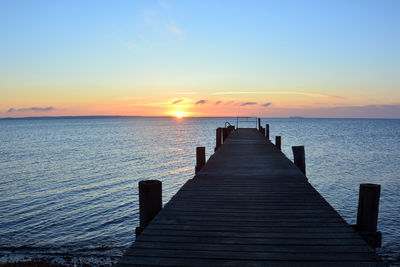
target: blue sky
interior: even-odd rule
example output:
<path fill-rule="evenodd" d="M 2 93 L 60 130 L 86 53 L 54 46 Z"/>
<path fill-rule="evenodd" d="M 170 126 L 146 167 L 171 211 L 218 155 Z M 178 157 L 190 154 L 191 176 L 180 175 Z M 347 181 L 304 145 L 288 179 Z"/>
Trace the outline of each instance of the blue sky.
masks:
<path fill-rule="evenodd" d="M 163 115 L 171 110 L 170 103 L 185 97 L 181 108 L 194 115 L 225 114 L 220 110 L 203 105 L 201 109 L 190 105 L 200 100 L 232 102 L 237 104 L 232 115 L 244 114 L 284 116 L 289 111 L 329 109 L 378 105 L 393 106 L 387 117 L 399 117 L 400 93 L 400 1 L 99 1 L 2 1 L 0 11 L 0 30 L 2 34 L 0 45 L 0 88 L 2 96 L 0 102 L 0 116 L 8 116 L 6 109 L 23 110 L 32 107 L 53 107 L 50 112 L 56 115 L 112 114 L 137 115 Z M 272 103 L 267 110 L 252 106 L 239 109 L 239 102 Z M 333 95 L 339 97 L 318 99 L 316 95 Z M 19 116 L 28 114 L 21 112 L 12 115 Z M 375 115 L 366 111 L 366 117 Z"/>

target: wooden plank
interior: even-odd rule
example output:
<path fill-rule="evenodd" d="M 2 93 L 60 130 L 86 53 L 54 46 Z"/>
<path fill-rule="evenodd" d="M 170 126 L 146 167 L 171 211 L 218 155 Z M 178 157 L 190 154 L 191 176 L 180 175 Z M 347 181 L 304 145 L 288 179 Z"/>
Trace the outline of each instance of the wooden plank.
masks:
<path fill-rule="evenodd" d="M 377 260 L 377 256 L 373 253 L 312 253 L 312 254 L 305 252 L 305 253 L 271 252 L 254 252 L 248 251 L 244 252 L 240 251 L 236 251 L 233 253 L 230 251 L 202 250 L 191 250 L 169 249 L 151 249 L 136 247 L 129 249 L 125 255 L 130 256 L 164 257 L 172 256 L 176 257 L 192 259 L 227 259 L 244 260 L 267 261 L 353 261 L 368 260 L 372 261 Z"/>
<path fill-rule="evenodd" d="M 124 256 L 117 265 L 122 266 L 233 266 L 244 267 L 265 266 L 265 263 L 261 261 L 250 260 L 246 261 L 241 260 L 219 259 L 215 259 L 211 260 L 207 259 L 191 259 L 183 258 L 161 257 L 135 256 Z M 306 261 L 301 262 L 289 261 L 268 261 L 268 266 L 286 267 L 297 266 L 301 266 L 320 267 L 322 262 L 324 266 L 331 267 L 341 266 L 348 267 L 371 267 L 382 266 L 381 263 L 364 260 L 364 261 L 355 262 L 345 261 Z"/>
<path fill-rule="evenodd" d="M 151 235 L 150 231 L 140 235 L 137 239 L 138 241 L 157 242 L 168 242 L 177 243 L 182 242 L 186 243 L 190 242 L 195 243 L 218 244 L 250 244 L 255 245 L 259 244 L 266 245 L 301 245 L 305 246 L 314 245 L 322 245 L 326 246 L 331 245 L 353 245 L 366 246 L 365 242 L 361 238 L 345 239 L 299 239 L 259 238 L 219 237 L 190 236 L 185 236 Z"/>
<path fill-rule="evenodd" d="M 342 253 L 346 254 L 363 252 L 364 253 L 374 253 L 373 249 L 369 247 L 356 245 L 351 246 L 349 245 L 332 245 L 326 246 L 310 245 L 306 246 L 296 245 L 267 245 L 261 244 L 257 245 L 231 244 L 216 244 L 194 243 L 186 243 L 182 242 L 178 243 L 170 242 L 153 242 L 137 241 L 131 249 L 139 248 L 168 249 L 191 250 L 231 251 L 232 252 L 240 251 L 247 252 L 274 252 L 297 253 Z M 125 254 L 131 254 L 128 250 Z"/>
<path fill-rule="evenodd" d="M 339 227 L 343 226 L 343 221 L 336 219 L 327 219 L 323 220 L 310 218 L 298 220 L 284 220 L 286 221 L 278 220 L 245 221 L 237 220 L 223 220 L 225 221 L 217 220 L 212 220 L 211 218 L 208 220 L 200 220 L 190 219 L 178 217 L 179 218 L 173 217 L 175 218 L 164 219 L 166 218 L 155 218 L 151 223 L 160 224 L 164 224 L 187 225 L 187 224 L 194 225 L 224 225 L 227 227 L 233 226 L 250 225 L 256 227 L 314 227 L 323 227 L 321 226 L 330 227 Z"/>
<path fill-rule="evenodd" d="M 324 215 L 320 215 L 317 217 L 312 217 L 308 215 L 300 214 L 293 215 L 289 214 L 281 214 L 273 215 L 275 214 L 265 215 L 261 215 L 255 214 L 251 216 L 236 216 L 232 214 L 228 216 L 222 214 L 208 217 L 200 214 L 194 215 L 178 214 L 180 213 L 175 214 L 171 213 L 165 213 L 161 214 L 154 219 L 158 218 L 166 220 L 174 220 L 172 219 L 181 220 L 208 221 L 227 221 L 225 222 L 234 221 L 240 221 L 244 223 L 259 222 L 266 222 L 271 221 L 275 222 L 279 221 L 284 222 L 295 222 L 293 221 L 302 222 L 321 222 L 319 223 L 328 222 L 342 222 L 339 217 L 328 214 Z"/>
<path fill-rule="evenodd" d="M 340 226 L 336 227 L 321 227 L 323 226 L 315 227 L 264 227 L 243 225 L 226 227 L 225 225 L 214 225 L 206 224 L 202 225 L 184 224 L 160 224 L 155 222 L 150 225 L 148 229 L 165 229 L 182 230 L 205 231 L 216 231 L 239 232 L 247 232 L 270 233 L 285 233 L 289 232 L 294 233 L 354 233 L 353 228 L 349 227 L 344 227 Z"/>
<path fill-rule="evenodd" d="M 360 237 L 357 233 L 353 232 L 339 232 L 335 233 L 323 232 L 310 232 L 306 233 L 300 232 L 254 232 L 246 231 L 248 232 L 230 231 L 211 231 L 203 229 L 192 230 L 184 229 L 176 230 L 178 229 L 161 229 L 152 227 L 148 227 L 146 233 L 149 235 L 181 236 L 196 237 L 220 237 L 243 238 L 250 238 L 283 239 L 352 239 Z"/>

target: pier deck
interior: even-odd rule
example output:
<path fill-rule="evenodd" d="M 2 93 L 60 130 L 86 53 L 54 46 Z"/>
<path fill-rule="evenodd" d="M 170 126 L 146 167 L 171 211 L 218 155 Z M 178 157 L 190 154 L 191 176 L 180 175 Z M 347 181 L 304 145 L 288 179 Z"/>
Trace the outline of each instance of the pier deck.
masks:
<path fill-rule="evenodd" d="M 259 132 L 255 129 L 240 129 L 232 132 L 229 137 L 194 178 L 188 181 L 150 223 L 127 251 L 120 261 L 119 266 L 139 265 L 188 266 L 290 266 L 296 265 L 311 266 L 382 266 L 383 264 L 376 254 L 324 199 L 312 186 L 304 175 L 290 160 Z"/>

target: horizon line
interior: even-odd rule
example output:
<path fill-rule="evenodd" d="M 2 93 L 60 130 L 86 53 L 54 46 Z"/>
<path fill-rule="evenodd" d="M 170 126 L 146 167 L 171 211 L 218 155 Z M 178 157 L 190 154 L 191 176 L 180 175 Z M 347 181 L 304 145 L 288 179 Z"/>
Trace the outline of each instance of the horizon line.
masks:
<path fill-rule="evenodd" d="M 90 119 L 113 118 L 176 118 L 176 116 L 167 115 L 153 116 L 129 115 L 68 115 L 64 116 L 38 116 L 16 117 L 0 117 L 0 120 L 10 120 L 31 119 Z M 183 118 L 242 118 L 246 118 L 246 117 L 250 118 L 271 119 L 331 119 L 387 119 L 396 120 L 400 119 L 400 117 L 396 118 L 384 117 L 376 117 L 378 118 L 370 117 L 317 117 L 295 116 L 268 117 L 250 116 L 184 116 Z"/>

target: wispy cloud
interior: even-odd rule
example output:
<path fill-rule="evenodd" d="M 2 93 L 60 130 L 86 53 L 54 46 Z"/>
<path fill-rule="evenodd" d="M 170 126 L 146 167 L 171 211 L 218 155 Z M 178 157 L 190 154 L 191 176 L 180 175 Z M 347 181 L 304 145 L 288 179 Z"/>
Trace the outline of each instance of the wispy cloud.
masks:
<path fill-rule="evenodd" d="M 331 107 L 319 108 L 289 109 L 291 108 L 285 109 L 277 109 L 279 116 L 301 116 L 308 117 L 331 118 L 393 118 L 400 119 L 400 104 L 394 104 L 392 105 L 376 105 L 354 106 L 345 106 Z"/>
<path fill-rule="evenodd" d="M 269 107 L 272 103 L 271 102 L 268 102 L 261 105 L 264 107 Z"/>
<path fill-rule="evenodd" d="M 170 10 L 171 6 L 165 1 L 158 1 L 159 5 L 165 9 L 166 10 Z"/>
<path fill-rule="evenodd" d="M 245 91 L 227 91 L 229 92 L 224 91 L 222 92 L 216 92 L 211 94 L 214 95 L 229 95 L 246 94 L 254 94 L 259 93 L 261 92 Z"/>
<path fill-rule="evenodd" d="M 218 105 L 222 103 L 222 101 L 217 101 L 216 100 L 215 105 Z"/>
<path fill-rule="evenodd" d="M 129 42 L 125 40 L 124 40 L 116 34 L 114 33 L 107 36 L 109 39 L 113 39 L 119 42 L 120 45 L 125 48 L 129 50 L 143 49 L 142 48 L 144 47 L 141 45 L 139 45 L 135 43 Z"/>
<path fill-rule="evenodd" d="M 179 99 L 179 100 L 174 101 L 171 103 L 172 105 L 177 104 L 183 101 L 183 99 Z"/>
<path fill-rule="evenodd" d="M 331 98 L 335 98 L 342 99 L 345 97 L 336 95 L 329 94 L 325 94 L 306 92 L 286 91 L 266 91 L 262 92 L 252 91 L 230 91 L 228 92 L 216 92 L 212 94 L 215 95 L 234 95 L 249 94 L 270 95 L 301 95 L 314 97 Z"/>
<path fill-rule="evenodd" d="M 167 16 L 167 22 L 165 22 L 163 23 L 168 32 L 176 36 L 182 37 L 184 33 L 183 31 L 177 24 L 173 18 L 171 12 L 172 9 L 170 4 L 168 2 L 164 1 L 159 1 L 159 4 L 165 12 Z"/>
<path fill-rule="evenodd" d="M 183 35 L 183 31 L 182 29 L 178 27 L 174 21 L 170 21 L 170 22 L 166 24 L 166 28 L 170 31 L 169 32 L 177 36 L 181 36 Z"/>
<path fill-rule="evenodd" d="M 271 94 L 294 95 L 301 95 L 314 97 L 331 98 L 337 98 L 342 99 L 345 97 L 341 96 L 334 95 L 328 94 L 321 94 L 317 93 L 303 92 L 281 92 L 277 91 L 279 92 L 268 92 Z"/>
<path fill-rule="evenodd" d="M 254 105 L 258 104 L 256 103 L 258 102 L 245 102 L 241 104 L 241 106 Z"/>
<path fill-rule="evenodd" d="M 50 106 L 48 107 L 35 107 L 23 108 L 15 109 L 17 108 L 12 108 L 8 109 L 7 113 L 20 112 L 41 112 L 46 111 L 44 112 L 52 111 L 56 108 Z"/>
<path fill-rule="evenodd" d="M 183 29 L 178 24 L 173 15 L 173 8 L 167 1 L 160 1 L 154 5 L 149 4 L 147 8 L 142 9 L 139 14 L 139 18 L 135 23 L 134 27 L 131 27 L 117 30 L 105 35 L 109 39 L 114 41 L 124 48 L 132 52 L 141 52 L 155 47 L 162 42 L 166 35 L 174 36 L 177 38 L 184 38 L 185 36 Z"/>
<path fill-rule="evenodd" d="M 198 94 L 198 92 L 192 92 L 189 91 L 185 92 L 170 92 L 167 94 L 180 95 L 191 95 Z"/>
<path fill-rule="evenodd" d="M 207 100 L 200 100 L 196 102 L 195 105 L 197 105 L 201 104 L 202 105 L 207 103 Z"/>

